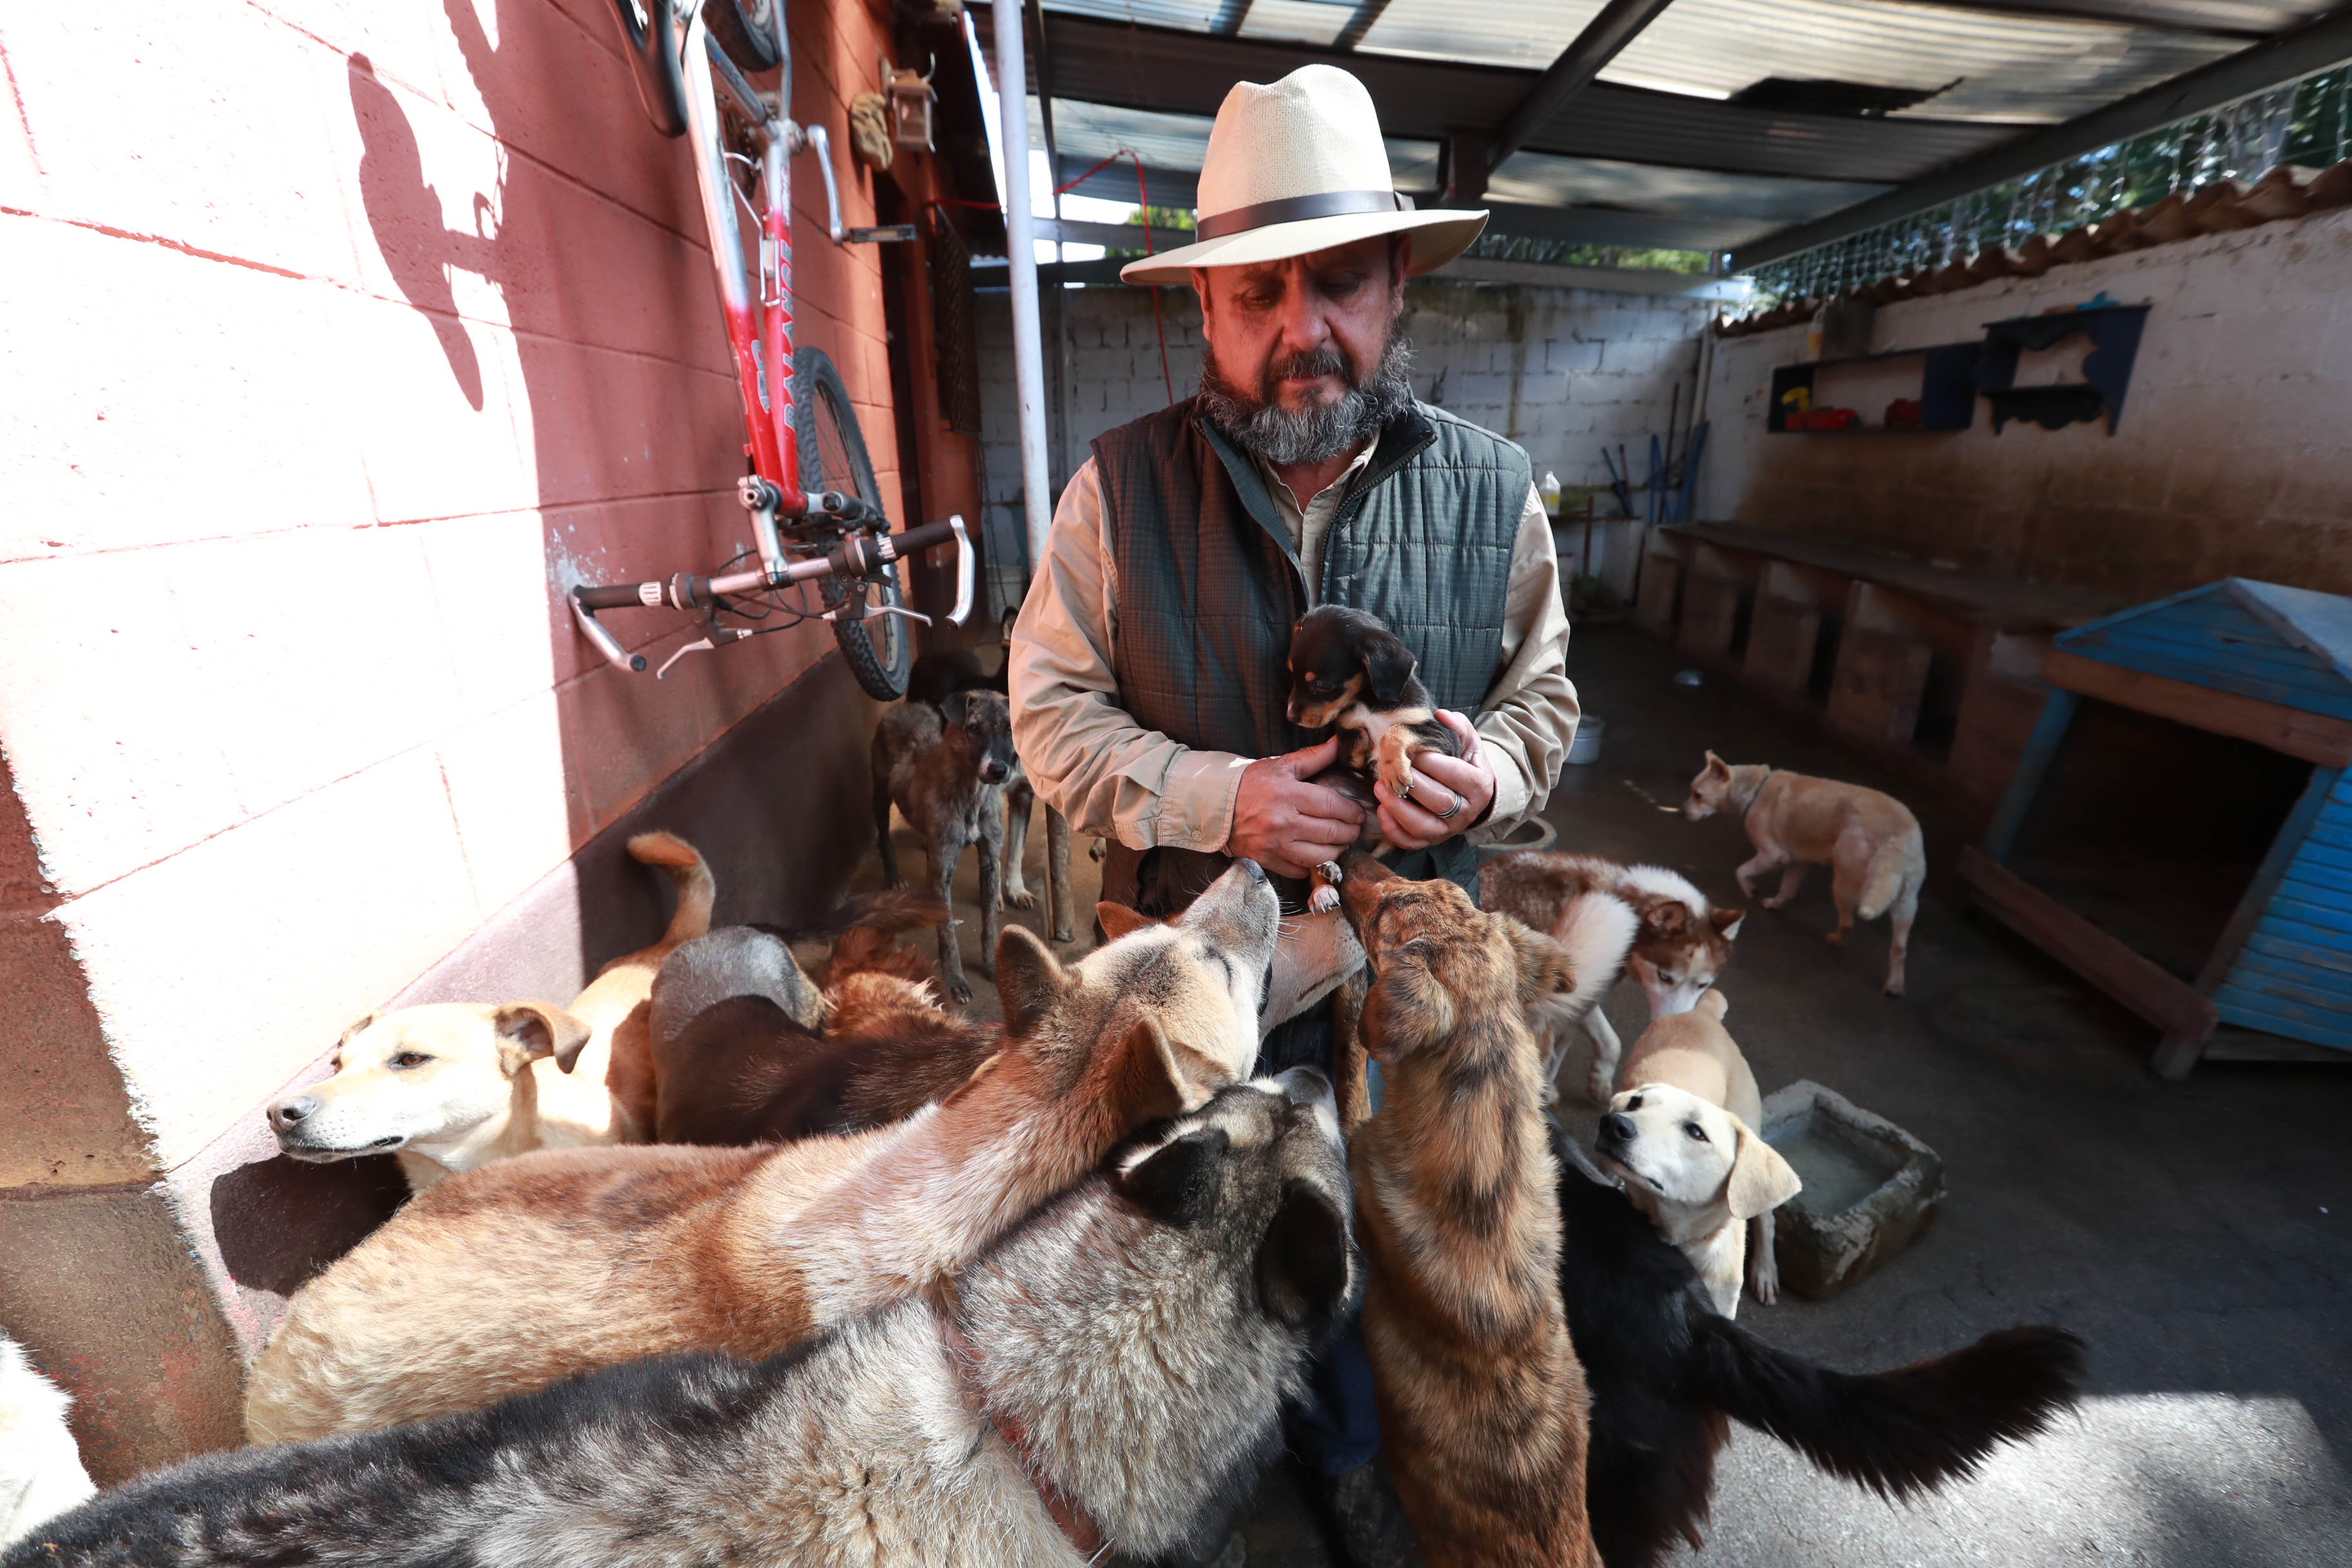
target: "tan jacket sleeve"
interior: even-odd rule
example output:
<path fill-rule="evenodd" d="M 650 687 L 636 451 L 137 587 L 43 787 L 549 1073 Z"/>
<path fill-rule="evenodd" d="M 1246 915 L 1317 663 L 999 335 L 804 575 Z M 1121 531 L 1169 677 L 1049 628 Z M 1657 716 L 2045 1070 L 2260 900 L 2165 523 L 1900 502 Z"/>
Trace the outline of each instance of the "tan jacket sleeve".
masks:
<path fill-rule="evenodd" d="M 1206 851 L 1222 850 L 1230 836 L 1241 773 L 1250 759 L 1184 746 L 1162 732 L 1145 729 L 1120 706 L 1111 664 L 1116 628 L 1116 572 L 1102 531 L 1099 479 L 1091 458 L 1075 473 L 1059 500 L 1042 570 L 1035 573 L 1015 626 L 1009 654 L 1008 677 L 1015 746 L 1036 791 L 1079 831 L 1142 849 L 1163 846 Z"/>
<path fill-rule="evenodd" d="M 1554 542 L 1541 499 L 1532 485 L 1522 511 L 1507 591 L 1501 672 L 1485 698 L 1476 727 L 1498 781 L 1494 806 L 1486 820 L 1468 835 L 1474 842 L 1493 842 L 1544 807 L 1559 774 L 1580 715 L 1576 692 L 1564 669 L 1570 632 Z"/>

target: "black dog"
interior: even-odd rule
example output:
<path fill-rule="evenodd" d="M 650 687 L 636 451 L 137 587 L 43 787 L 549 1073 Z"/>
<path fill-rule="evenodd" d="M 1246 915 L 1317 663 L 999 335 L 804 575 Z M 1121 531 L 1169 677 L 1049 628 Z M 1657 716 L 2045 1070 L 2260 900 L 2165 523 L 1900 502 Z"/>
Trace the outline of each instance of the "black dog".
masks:
<path fill-rule="evenodd" d="M 967 648 L 924 654 L 913 661 L 906 700 L 938 708 L 956 693 L 976 690 L 1009 692 L 1009 659 L 1001 659 L 994 674 L 983 673 L 978 656 Z M 1006 818 L 1006 858 L 1002 870 L 1005 907 L 1028 909 L 1036 902 L 1025 881 L 1024 853 L 1034 805 L 1034 792 L 1015 751 L 1010 774 L 1002 787 Z"/>
<path fill-rule="evenodd" d="M 1360 610 L 1328 605 L 1311 611 L 1295 626 L 1288 660 L 1293 684 L 1286 709 L 1289 721 L 1311 730 L 1336 726 L 1341 740 L 1340 763 L 1312 780 L 1346 795 L 1366 810 L 1368 827 L 1358 847 L 1378 851 L 1389 847 L 1376 823 L 1377 799 L 1370 788 L 1374 778 L 1386 782 L 1393 797 L 1410 798 L 1417 780 L 1412 759 L 1426 751 L 1459 758 L 1464 749 L 1460 738 L 1436 717 L 1433 696 L 1416 676 L 1417 660 L 1408 647 L 1377 617 Z M 1342 874 L 1336 862 L 1326 862 L 1313 869 L 1309 908 L 1318 912 L 1336 908 Z"/>
<path fill-rule="evenodd" d="M 1715 1312 L 1690 1264 L 1552 1122 L 1549 1136 L 1562 1172 L 1559 1190 L 1562 1226 L 1559 1278 L 1570 1331 L 1591 1394 L 1587 1500 L 1593 1537 L 1606 1568 L 1652 1568 L 1679 1537 L 1698 1548 L 1714 1487 L 1714 1464 L 1734 1418 L 1792 1447 L 1823 1469 L 1893 1498 L 1907 1498 L 1971 1474 L 1998 1443 L 2033 1436 L 2078 1397 L 2084 1344 L 2075 1335 L 2047 1326 L 2000 1330 L 1953 1353 L 1874 1375 L 1839 1373 L 1778 1349 Z"/>

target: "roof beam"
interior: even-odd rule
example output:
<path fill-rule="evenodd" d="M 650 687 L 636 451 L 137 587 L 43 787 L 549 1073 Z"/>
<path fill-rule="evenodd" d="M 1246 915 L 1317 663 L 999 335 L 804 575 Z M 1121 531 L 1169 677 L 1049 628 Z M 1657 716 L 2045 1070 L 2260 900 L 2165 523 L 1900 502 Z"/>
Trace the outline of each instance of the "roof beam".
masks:
<path fill-rule="evenodd" d="M 1925 210 L 2352 59 L 2352 4 L 2302 26 L 2070 121 L 2013 140 L 1823 218 L 1783 229 L 1736 252 L 1736 264 L 1743 268 L 1763 265 Z"/>
<path fill-rule="evenodd" d="M 1244 25 L 1254 4 L 1254 0 L 1226 0 L 1209 29 L 1213 35 L 1228 37 L 1237 35 Z"/>
<path fill-rule="evenodd" d="M 1332 41 L 1332 47 L 1339 52 L 1353 52 L 1391 4 L 1391 0 L 1360 0 L 1352 16 Z"/>
<path fill-rule="evenodd" d="M 1497 125 L 1487 153 L 1489 169 L 1497 168 L 1524 145 L 1537 130 L 1547 124 L 1669 5 L 1672 0 L 1610 0 L 1553 62 Z"/>

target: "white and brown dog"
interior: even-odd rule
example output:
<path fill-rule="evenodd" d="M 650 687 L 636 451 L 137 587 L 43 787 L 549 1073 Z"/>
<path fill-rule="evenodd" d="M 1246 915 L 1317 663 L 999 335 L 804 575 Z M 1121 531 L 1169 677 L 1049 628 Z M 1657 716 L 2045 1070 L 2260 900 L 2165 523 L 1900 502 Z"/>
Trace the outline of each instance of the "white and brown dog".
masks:
<path fill-rule="evenodd" d="M 366 1016 L 345 1031 L 333 1058 L 334 1074 L 273 1102 L 267 1113 L 282 1152 L 299 1161 L 324 1163 L 383 1152 L 395 1154 L 414 1193 L 496 1159 L 537 1150 L 645 1142 L 653 1135 L 656 1110 L 647 1005 L 656 975 L 672 948 L 709 930 L 715 889 L 700 853 L 674 835 L 657 831 L 631 837 L 627 848 L 638 861 L 667 870 L 678 888 L 677 910 L 660 942 L 612 962 L 566 1008 L 538 1001 L 431 1004 Z"/>
<path fill-rule="evenodd" d="M 1772 1210 L 1802 1189 L 1789 1163 L 1761 1137 L 1762 1099 L 1752 1071 L 1720 1021 L 1728 1006 L 1719 991 L 1707 991 L 1692 1011 L 1658 1020 L 1636 1041 L 1622 1069 L 1622 1088 L 1600 1123 L 1597 1147 L 1603 1164 L 1622 1176 L 1626 1194 L 1690 1260 L 1719 1313 L 1735 1316 L 1743 1273 L 1759 1301 L 1771 1305 L 1778 1294 Z"/>
<path fill-rule="evenodd" d="M 1695 885 L 1675 871 L 1654 865 L 1623 865 L 1597 857 L 1549 851 L 1522 851 L 1492 858 L 1480 867 L 1480 908 L 1503 913 L 1559 941 L 1588 900 L 1604 897 L 1625 904 L 1638 922 L 1622 966 L 1642 984 L 1653 1021 L 1690 1011 L 1728 963 L 1746 910 L 1714 908 Z M 1596 1047 L 1586 1087 L 1593 1104 L 1605 1108 L 1613 1091 L 1623 1047 L 1602 1010 L 1595 1005 L 1580 1016 L 1583 1027 Z M 1565 1049 L 1563 1019 L 1554 1018 L 1543 1035 L 1546 1086 L 1549 1088 Z M 1614 967 L 1600 983 L 1602 994 L 1618 979 Z"/>
<path fill-rule="evenodd" d="M 1825 938 L 1831 945 L 1843 945 L 1855 922 L 1888 915 L 1893 937 L 1884 993 L 1900 996 L 1905 991 L 1907 943 L 1926 872 L 1924 840 L 1916 817 L 1902 803 L 1877 790 L 1755 764 L 1730 765 L 1710 751 L 1682 809 L 1686 818 L 1698 821 L 1720 810 L 1739 812 L 1756 854 L 1735 873 L 1743 891 L 1754 897 L 1753 878 L 1783 868 L 1779 893 L 1762 900 L 1763 908 L 1777 910 L 1790 902 L 1811 864 L 1830 864 L 1839 925 Z"/>

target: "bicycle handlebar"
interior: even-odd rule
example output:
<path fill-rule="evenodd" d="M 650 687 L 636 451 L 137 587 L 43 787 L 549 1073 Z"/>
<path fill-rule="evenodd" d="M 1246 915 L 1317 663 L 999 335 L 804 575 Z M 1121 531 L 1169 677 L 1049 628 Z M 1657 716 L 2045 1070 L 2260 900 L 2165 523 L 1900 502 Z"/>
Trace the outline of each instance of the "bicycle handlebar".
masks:
<path fill-rule="evenodd" d="M 597 610 L 669 605 L 707 621 L 719 596 L 753 593 L 829 575 L 859 579 L 874 576 L 893 563 L 953 541 L 958 549 L 957 602 L 948 619 L 961 626 L 971 609 L 975 585 L 974 552 L 961 515 L 898 533 L 871 537 L 851 532 L 829 553 L 791 563 L 775 574 L 763 567 L 715 578 L 680 573 L 666 582 L 574 586 L 567 597 L 576 623 L 608 662 L 629 673 L 643 672 L 647 660 L 641 655 L 630 654 L 596 618 Z"/>

